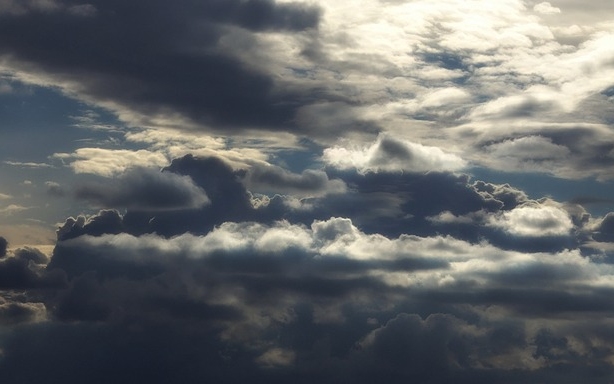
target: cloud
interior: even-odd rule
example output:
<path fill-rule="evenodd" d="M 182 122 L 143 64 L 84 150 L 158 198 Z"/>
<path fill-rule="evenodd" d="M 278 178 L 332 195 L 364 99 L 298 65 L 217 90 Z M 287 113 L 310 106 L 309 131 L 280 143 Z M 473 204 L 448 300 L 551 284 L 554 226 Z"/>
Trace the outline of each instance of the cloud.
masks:
<path fill-rule="evenodd" d="M 77 5 L 73 5 L 69 7 L 67 9 L 69 13 L 76 16 L 85 17 L 92 17 L 96 15 L 98 11 L 96 7 L 94 5 L 90 4 L 79 4 Z"/>
<path fill-rule="evenodd" d="M 5 238 L 0 236 L 0 257 L 2 257 L 6 256 L 7 252 L 8 242 Z"/>
<path fill-rule="evenodd" d="M 29 0 L 23 1 L 7 0 L 0 3 L 0 14 L 5 13 L 13 14 L 18 15 L 22 15 L 31 12 L 49 12 L 54 11 L 60 8 L 61 6 L 57 1 L 53 0 Z"/>
<path fill-rule="evenodd" d="M 254 166 L 248 170 L 245 180 L 247 188 L 252 192 L 267 193 L 284 193 L 302 196 L 318 196 L 330 193 L 345 193 L 347 188 L 344 182 L 338 179 L 330 180 L 325 172 L 316 170 L 306 170 L 299 174 L 294 174 L 278 166 Z"/>
<path fill-rule="evenodd" d="M 573 227 L 573 224 L 567 212 L 557 207 L 545 205 L 537 206 L 526 205 L 517 207 L 508 212 L 504 212 L 492 221 L 491 225 L 500 228 L 513 235 L 527 237 L 558 236 L 567 236 Z"/>
<path fill-rule="evenodd" d="M 121 233 L 124 229 L 124 225 L 122 221 L 122 217 L 117 210 L 101 210 L 96 215 L 88 216 L 80 215 L 75 218 L 71 217 L 67 218 L 63 224 L 58 229 L 56 233 L 58 241 L 66 240 L 72 238 L 78 237 L 85 234 L 97 236 L 108 233 L 113 234 Z"/>
<path fill-rule="evenodd" d="M 444 229 L 455 236 L 474 241 L 484 237 L 506 248 L 522 245 L 501 234 L 506 231 L 492 231 L 496 226 L 487 224 L 498 220 L 502 213 L 530 201 L 525 193 L 508 185 L 491 184 L 479 181 L 471 182 L 468 176 L 445 173 L 360 173 L 354 170 L 305 171 L 301 174 L 294 174 L 273 166 L 266 166 L 263 170 L 257 166 L 246 170 L 234 170 L 220 159 L 185 156 L 172 162 L 163 173 L 191 178 L 195 186 L 205 192 L 211 203 L 203 206 L 185 205 L 183 209 L 164 209 L 160 207 L 139 205 L 130 206 L 124 215 L 116 216 L 105 233 L 117 233 L 122 230 L 135 235 L 146 233 L 156 233 L 167 236 L 176 236 L 186 232 L 204 234 L 227 221 L 252 221 L 267 223 L 284 219 L 308 225 L 315 220 L 325 220 L 333 216 L 350 218 L 363 231 L 398 237 L 405 229 L 411 226 L 413 234 L 432 235 Z M 93 203 L 108 208 L 118 208 L 123 205 L 116 198 L 120 192 L 133 189 L 129 178 L 121 177 L 117 185 L 90 186 L 83 190 Z M 90 232 L 67 222 L 66 230 L 75 229 L 76 236 Z M 255 194 L 251 191 L 272 193 L 272 197 Z M 167 193 L 165 198 L 172 199 L 174 194 Z M 521 246 L 531 248 L 531 242 Z M 175 199 L 184 199 L 180 193 Z M 456 220 L 443 219 L 445 215 Z M 280 191 L 292 195 L 279 195 Z M 342 185 L 344 193 L 338 193 Z"/>
<path fill-rule="evenodd" d="M 341 147 L 329 148 L 324 150 L 323 159 L 328 165 L 340 169 L 356 169 L 362 172 L 391 172 L 402 171 L 413 172 L 446 171 L 460 170 L 466 166 L 465 161 L 453 154 L 446 153 L 440 149 L 397 139 L 386 135 L 380 135 L 374 144 L 368 147 L 360 149 L 349 149 Z"/>
<path fill-rule="evenodd" d="M 44 179 L 36 178 L 42 163 L 13 157 L 4 167 L 11 198 L 23 176 L 13 174 L 30 163 L 31 196 L 3 200 L 3 229 L 13 246 L 0 252 L 0 382 L 165 382 L 378 382 L 481 383 L 520 382 L 608 382 L 614 359 L 614 213 L 592 216 L 580 204 L 591 199 L 566 200 L 576 192 L 559 190 L 547 199 L 537 196 L 550 179 L 523 178 L 523 171 L 570 179 L 564 185 L 585 186 L 583 196 L 598 196 L 597 183 L 613 178 L 612 39 L 609 3 L 498 1 L 365 0 L 360 2 L 262 0 L 148 1 L 0 1 L 0 71 L 11 87 L 33 87 L 33 94 L 7 93 L 2 97 L 41 107 L 51 98 L 87 111 L 63 113 L 67 126 L 77 125 L 75 140 L 59 137 Z M 50 257 L 32 248 L 15 248 L 15 230 L 25 234 L 16 212 L 35 206 L 47 212 L 41 195 L 71 193 L 69 177 L 77 179 L 72 195 L 84 210 L 58 224 L 57 239 Z M 462 171 L 516 180 L 527 187 L 477 179 Z M 52 125 L 42 124 L 35 139 L 43 141 Z M 64 212 L 71 199 L 57 199 L 58 211 Z M 585 177 L 600 179 L 583 185 Z"/>
<path fill-rule="evenodd" d="M 45 185 L 47 189 L 47 193 L 52 196 L 61 197 L 65 196 L 66 192 L 62 186 L 59 183 L 51 181 L 47 181 L 46 180 Z"/>
<path fill-rule="evenodd" d="M 0 208 L 0 213 L 3 213 L 8 215 L 12 215 L 18 212 L 30 209 L 33 207 L 27 207 L 16 204 L 11 204 L 3 208 Z"/>
<path fill-rule="evenodd" d="M 77 173 L 89 173 L 109 177 L 120 174 L 131 168 L 138 167 L 164 166 L 168 164 L 168 159 L 163 154 L 144 150 L 116 150 L 100 148 L 78 148 L 75 153 L 57 153 L 53 155 L 53 158 L 70 161 L 70 167 Z"/>
<path fill-rule="evenodd" d="M 167 172 L 162 172 L 148 168 L 137 168 L 129 171 L 110 183 L 98 183 L 84 184 L 76 188 L 74 192 L 76 198 L 85 200 L 96 206 L 103 208 L 125 208 L 137 211 L 139 210 L 156 211 L 198 208 L 211 202 L 204 191 L 200 188 L 187 176 L 182 176 Z"/>
<path fill-rule="evenodd" d="M 553 14 L 562 13 L 561 12 L 560 8 L 555 7 L 550 4 L 552 3 L 546 2 L 542 2 L 537 4 L 533 7 L 533 10 L 538 13 L 549 15 Z"/>
<path fill-rule="evenodd" d="M 4 302 L 0 299 L 0 324 L 5 325 L 22 324 L 32 322 L 42 321 L 46 319 L 46 309 L 43 303 L 26 303 Z"/>
<path fill-rule="evenodd" d="M 52 168 L 53 166 L 49 164 L 44 163 L 28 162 L 3 161 L 5 162 L 2 163 L 9 165 L 24 168 L 35 168 L 33 169 L 42 168 Z"/>
<path fill-rule="evenodd" d="M 65 276 L 61 271 L 49 272 L 45 270 L 48 258 L 38 250 L 33 248 L 21 248 L 12 252 L 0 260 L 0 289 L 5 291 L 12 290 L 29 290 L 61 288 L 65 283 Z"/>
<path fill-rule="evenodd" d="M 53 335 L 81 335 L 89 340 L 106 340 L 111 346 L 99 341 L 94 350 L 105 355 L 121 340 L 132 340 L 148 350 L 173 351 L 200 342 L 195 355 L 212 359 L 221 370 L 213 374 L 209 365 L 184 363 L 190 378 L 211 378 L 219 374 L 235 383 L 231 371 L 242 366 L 251 377 L 264 378 L 284 372 L 292 377 L 308 372 L 331 384 L 340 375 L 368 383 L 376 374 L 394 374 L 399 380 L 410 378 L 443 382 L 451 377 L 461 381 L 516 372 L 519 377 L 537 377 L 565 364 L 574 356 L 574 365 L 609 364 L 603 354 L 590 353 L 597 330 L 587 314 L 607 314 L 613 309 L 610 302 L 612 269 L 583 256 L 577 249 L 553 253 L 528 253 L 503 250 L 485 242 L 472 243 L 447 236 L 422 237 L 406 234 L 393 238 L 362 232 L 348 218 L 332 218 L 305 226 L 282 221 L 267 225 L 250 222 L 226 222 L 205 235 L 185 234 L 169 238 L 151 234 L 135 236 L 124 233 L 85 235 L 59 241 L 45 273 L 66 275 L 69 282 L 44 301 L 50 322 L 43 327 L 35 323 L 28 326 L 28 333 L 13 332 L 5 345 L 4 375 L 17 370 L 24 358 L 17 347 L 27 334 L 35 333 L 46 349 L 71 355 L 95 372 L 106 372 L 87 351 L 75 354 L 76 346 L 55 343 Z M 155 362 L 164 372 L 174 372 L 175 361 L 168 352 L 154 356 L 139 354 L 139 360 L 124 355 L 126 365 L 136 369 L 140 361 Z M 601 347 L 606 353 L 614 352 L 614 346 L 605 340 Z M 603 323 L 599 329 L 610 333 L 613 324 Z"/>
<path fill-rule="evenodd" d="M 609 242 L 614 242 L 614 213 L 610 212 L 603 217 L 599 222 L 594 231 L 593 237 L 598 241 Z"/>
<path fill-rule="evenodd" d="M 2 28 L 24 30 L 11 38 L 3 39 L 0 45 L 13 58 L 5 64 L 13 69 L 21 66 L 22 79 L 38 79 L 40 83 L 55 83 L 67 94 L 102 105 L 117 113 L 123 119 L 139 126 L 157 125 L 175 116 L 174 126 L 222 126 L 228 129 L 240 127 L 280 127 L 291 122 L 295 110 L 306 96 L 277 86 L 274 77 L 242 62 L 220 40 L 234 32 L 239 36 L 234 42 L 246 44 L 260 33 L 300 33 L 317 28 L 321 14 L 317 7 L 298 3 L 263 0 L 182 2 L 181 6 L 170 6 L 162 1 L 138 1 L 129 7 L 124 4 L 95 1 L 85 4 L 73 4 L 57 13 L 15 12 L 20 16 L 6 17 Z M 107 52 L 96 51 L 93 46 L 106 46 Z M 66 46 L 66 30 L 72 31 L 70 41 Z M 132 22 L 136 17 L 140 20 L 138 27 Z M 57 29 L 58 19 L 65 30 Z M 35 25 L 39 33 L 29 33 Z"/>

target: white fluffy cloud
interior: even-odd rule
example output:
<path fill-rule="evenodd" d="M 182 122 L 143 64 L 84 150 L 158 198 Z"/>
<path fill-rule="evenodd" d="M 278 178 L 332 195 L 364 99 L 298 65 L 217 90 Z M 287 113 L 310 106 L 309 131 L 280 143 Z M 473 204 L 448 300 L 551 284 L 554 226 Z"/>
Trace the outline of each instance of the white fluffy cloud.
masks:
<path fill-rule="evenodd" d="M 504 212 L 492 219 L 490 224 L 503 230 L 513 235 L 528 237 L 559 236 L 566 236 L 570 234 L 573 224 L 567 212 L 555 206 L 543 205 L 526 205 L 515 208 L 508 212 Z"/>

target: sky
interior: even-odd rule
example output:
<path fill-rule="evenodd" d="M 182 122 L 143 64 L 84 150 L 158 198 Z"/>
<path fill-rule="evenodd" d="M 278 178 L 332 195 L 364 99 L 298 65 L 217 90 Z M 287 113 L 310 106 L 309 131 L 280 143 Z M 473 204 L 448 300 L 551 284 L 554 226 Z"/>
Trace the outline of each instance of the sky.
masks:
<path fill-rule="evenodd" d="M 314 383 L 611 383 L 614 379 L 614 98 L 614 1 L 429 0 L 172 0 L 0 0 L 0 382 L 125 383 Z"/>

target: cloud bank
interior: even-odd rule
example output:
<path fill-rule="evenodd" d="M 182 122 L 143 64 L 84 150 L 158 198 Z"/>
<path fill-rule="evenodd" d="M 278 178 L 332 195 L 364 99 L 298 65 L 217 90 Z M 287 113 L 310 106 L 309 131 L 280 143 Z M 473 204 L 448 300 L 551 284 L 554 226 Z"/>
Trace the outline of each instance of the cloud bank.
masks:
<path fill-rule="evenodd" d="M 453 173 L 341 170 L 295 173 L 274 168 L 247 170 L 251 181 L 245 183 L 246 171 L 234 170 L 220 159 L 186 156 L 176 160 L 162 172 L 139 169 L 126 173 L 115 186 L 84 189 L 95 202 L 127 208 L 123 214 L 114 209 L 68 219 L 58 231 L 58 241 L 50 258 L 34 249 L 6 250 L 0 266 L 2 289 L 0 317 L 9 330 L 3 338 L 0 377 L 7 382 L 60 379 L 75 383 L 85 374 L 95 374 L 94 382 L 127 381 L 145 377 L 154 383 L 170 380 L 279 381 L 310 379 L 333 383 L 343 377 L 366 383 L 387 374 L 393 382 L 412 380 L 435 382 L 496 382 L 590 378 L 595 382 L 607 382 L 614 345 L 609 335 L 613 268 L 609 251 L 597 251 L 593 243 L 610 244 L 609 215 L 597 222 L 578 206 L 562 204 L 549 199 L 530 200 L 525 193 L 506 185 L 490 184 Z M 247 188 L 260 186 L 308 192 L 257 199 Z M 347 187 L 343 195 L 309 193 L 324 188 L 332 180 Z M 140 200 L 127 192 L 146 189 L 166 198 Z M 207 205 L 190 205 L 193 197 L 208 197 Z M 34 358 L 44 369 L 26 369 Z M 58 371 L 70 361 L 75 369 Z M 35 338 L 37 349 L 28 347 Z"/>

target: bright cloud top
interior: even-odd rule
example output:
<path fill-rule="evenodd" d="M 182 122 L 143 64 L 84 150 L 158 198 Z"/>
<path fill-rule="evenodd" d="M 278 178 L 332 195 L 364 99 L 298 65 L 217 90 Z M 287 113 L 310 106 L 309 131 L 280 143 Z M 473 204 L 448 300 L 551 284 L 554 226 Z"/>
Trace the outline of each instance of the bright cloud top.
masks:
<path fill-rule="evenodd" d="M 531 237 L 556 236 L 567 236 L 573 227 L 573 224 L 567 212 L 557 207 L 545 205 L 535 206 L 528 205 L 517 207 L 510 211 L 503 213 L 497 217 L 493 218 L 491 224 L 513 235 Z"/>
<path fill-rule="evenodd" d="M 465 161 L 456 155 L 444 152 L 441 148 L 426 146 L 408 141 L 394 138 L 388 135 L 380 135 L 372 145 L 363 148 L 351 149 L 340 147 L 329 148 L 324 150 L 323 159 L 326 164 L 339 169 L 355 169 L 362 173 L 369 172 L 395 172 L 399 171 L 414 172 L 443 171 L 454 171 L 462 169 L 467 165 Z"/>

